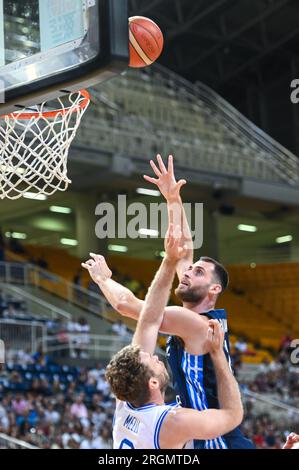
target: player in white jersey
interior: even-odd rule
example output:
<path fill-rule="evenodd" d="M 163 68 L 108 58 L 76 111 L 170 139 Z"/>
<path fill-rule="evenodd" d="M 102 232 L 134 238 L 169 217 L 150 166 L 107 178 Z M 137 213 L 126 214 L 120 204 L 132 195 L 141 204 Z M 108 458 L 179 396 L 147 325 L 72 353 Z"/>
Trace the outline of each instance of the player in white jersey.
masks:
<path fill-rule="evenodd" d="M 160 431 L 164 420 L 168 413 L 178 407 L 180 405 L 165 405 L 149 404 L 136 408 L 126 402 L 118 400 L 116 408 L 113 430 L 113 447 L 116 449 L 128 448 L 141 449 L 147 449 L 160 448 Z"/>
<path fill-rule="evenodd" d="M 210 354 L 216 371 L 220 409 L 209 409 L 204 411 L 182 408 L 177 405 L 165 405 L 164 400 L 165 390 L 169 383 L 169 377 L 165 365 L 154 354 L 158 334 L 174 277 L 177 263 L 185 253 L 185 247 L 181 247 L 182 233 L 175 234 L 171 223 L 166 241 L 166 254 L 149 290 L 137 324 L 136 330 L 131 345 L 124 348 L 113 357 L 106 369 L 106 377 L 117 400 L 113 432 L 114 448 L 165 449 L 180 449 L 186 446 L 187 442 L 194 439 L 212 439 L 228 432 L 241 423 L 243 410 L 238 386 L 231 372 L 223 351 L 224 334 L 217 320 L 210 320 L 206 340 L 206 347 Z M 101 269 L 103 258 L 93 254 L 91 259 L 82 264 L 94 279 L 111 275 L 107 266 Z"/>

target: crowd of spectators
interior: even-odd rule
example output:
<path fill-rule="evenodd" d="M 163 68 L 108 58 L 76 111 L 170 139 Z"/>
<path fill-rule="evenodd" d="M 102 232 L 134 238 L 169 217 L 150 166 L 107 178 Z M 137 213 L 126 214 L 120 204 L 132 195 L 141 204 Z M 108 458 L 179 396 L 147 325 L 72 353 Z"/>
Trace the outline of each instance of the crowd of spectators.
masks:
<path fill-rule="evenodd" d="M 33 320 L 37 323 L 42 324 L 46 327 L 47 336 L 51 346 L 56 346 L 58 355 L 70 356 L 72 358 L 88 358 L 88 347 L 90 343 L 90 326 L 85 316 L 67 321 L 63 321 L 58 318 L 51 320 L 31 313 L 28 309 L 26 301 L 16 296 L 13 296 L 0 290 L 0 319 L 5 320 L 9 320 L 10 324 L 14 320 L 17 327 L 18 321 L 23 322 L 19 325 L 24 325 L 27 321 L 29 326 Z M 21 328 L 18 331 L 18 339 L 20 343 L 22 338 L 22 334 L 26 335 L 26 330 Z M 3 340 L 7 340 L 4 329 L 2 329 Z"/>
<path fill-rule="evenodd" d="M 33 357 L 26 353 L 19 352 L 18 357 L 7 363 L 0 372 L 0 432 L 42 448 L 68 449 L 72 448 L 89 449 L 104 449 L 112 447 L 111 434 L 114 404 L 104 377 L 104 369 L 100 363 L 92 369 L 60 366 L 52 362 L 49 357 L 39 353 Z"/>
<path fill-rule="evenodd" d="M 245 418 L 241 427 L 245 435 L 254 442 L 257 449 L 281 449 L 283 446 L 289 433 L 299 431 L 299 417 L 286 415 L 284 419 L 273 419 L 269 413 L 255 413 L 255 404 L 250 401 L 246 403 L 245 410 Z"/>
<path fill-rule="evenodd" d="M 7 319 L 12 319 L 23 318 L 27 316 L 27 311 L 26 302 L 22 298 L 17 296 L 13 296 L 4 292 L 0 289 L 0 318 Z"/>
<path fill-rule="evenodd" d="M 84 449 L 101 449 L 112 448 L 112 423 L 115 403 L 104 377 L 104 369 L 103 364 L 98 364 L 92 368 L 58 365 L 48 356 L 39 351 L 33 356 L 24 351 L 20 351 L 15 355 L 7 357 L 7 363 L 0 372 L 0 432 L 19 439 L 42 448 L 69 449 L 77 448 Z M 265 412 L 259 413 L 255 410 L 256 402 L 245 400 L 246 407 L 245 418 L 242 427 L 246 436 L 253 440 L 257 448 L 281 448 L 289 432 L 293 431 L 299 433 L 299 417 L 286 415 L 284 420 L 277 420 Z M 250 385 L 253 391 L 259 373 L 254 382 Z M 281 361 L 279 356 L 276 362 Z"/>
<path fill-rule="evenodd" d="M 0 432 L 43 448 L 60 448 L 103 449 L 112 447 L 112 422 L 115 404 L 104 378 L 104 366 L 100 364 L 91 368 L 55 364 L 58 355 L 50 357 L 40 349 L 33 357 L 29 351 L 20 350 L 15 355 L 7 350 L 6 363 L 0 370 Z M 271 362 L 266 360 L 257 367 L 257 373 L 253 379 L 244 381 L 243 388 L 281 401 L 288 405 L 299 408 L 299 369 L 290 363 L 291 343 L 292 339 L 289 333 L 282 338 L 278 356 Z M 285 420 L 278 420 L 270 414 L 257 412 L 255 408 L 256 403 L 247 400 L 245 418 L 242 428 L 245 434 L 256 443 L 257 448 L 281 448 L 289 431 L 299 432 L 299 421 L 298 414 L 293 416 L 286 415 Z M 67 363 L 72 358 L 87 359 L 90 339 L 90 327 L 86 319 L 82 318 L 65 322 L 57 320 L 47 320 L 47 330 L 57 345 L 68 344 L 67 348 L 63 349 Z M 23 301 L 0 292 L 0 316 L 5 319 L 19 318 L 22 313 L 28 315 Z M 233 363 L 235 369 L 241 368 L 243 355 L 249 353 L 245 337 L 239 337 L 233 346 Z M 122 321 L 117 321 L 111 328 L 116 338 L 130 337 L 130 333 Z M 63 359 L 60 352 L 59 359 Z"/>
<path fill-rule="evenodd" d="M 299 409 L 299 369 L 297 364 L 297 366 L 290 361 L 290 354 L 283 349 L 272 362 L 266 361 L 258 366 L 258 372 L 255 377 L 254 380 L 246 384 L 249 389 L 253 392 L 265 394 L 286 404 Z"/>

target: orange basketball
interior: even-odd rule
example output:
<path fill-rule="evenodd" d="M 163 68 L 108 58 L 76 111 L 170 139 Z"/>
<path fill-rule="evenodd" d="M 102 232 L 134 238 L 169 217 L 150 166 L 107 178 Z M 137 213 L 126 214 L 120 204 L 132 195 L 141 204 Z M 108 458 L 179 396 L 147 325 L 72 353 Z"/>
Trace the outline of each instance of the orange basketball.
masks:
<path fill-rule="evenodd" d="M 129 66 L 136 68 L 149 66 L 158 59 L 163 49 L 164 41 L 163 35 L 160 29 L 156 23 L 148 18 L 139 16 L 129 18 L 130 61 Z"/>

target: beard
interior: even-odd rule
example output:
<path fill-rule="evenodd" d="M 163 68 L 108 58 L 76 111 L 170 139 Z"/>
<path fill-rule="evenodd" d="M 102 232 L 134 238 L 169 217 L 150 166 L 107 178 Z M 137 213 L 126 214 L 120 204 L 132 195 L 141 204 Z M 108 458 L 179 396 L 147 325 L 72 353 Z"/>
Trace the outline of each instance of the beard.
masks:
<path fill-rule="evenodd" d="M 182 287 L 177 287 L 175 291 L 175 294 L 178 298 L 180 301 L 195 304 L 201 303 L 206 297 L 208 293 L 208 287 L 206 286 L 198 286 L 196 287 L 191 287 L 185 288 L 187 287 L 180 288 Z"/>
<path fill-rule="evenodd" d="M 164 370 L 166 371 L 164 371 L 157 377 L 159 381 L 160 386 L 160 390 L 163 396 L 167 388 L 170 384 L 170 378 L 167 369 Z"/>

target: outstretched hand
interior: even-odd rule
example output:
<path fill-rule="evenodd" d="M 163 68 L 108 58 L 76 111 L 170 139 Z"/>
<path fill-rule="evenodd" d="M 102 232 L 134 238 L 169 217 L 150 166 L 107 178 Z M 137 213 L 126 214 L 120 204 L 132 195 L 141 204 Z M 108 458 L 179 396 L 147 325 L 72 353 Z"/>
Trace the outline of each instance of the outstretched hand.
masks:
<path fill-rule="evenodd" d="M 167 201 L 176 200 L 180 197 L 180 191 L 182 187 L 186 184 L 186 180 L 182 179 L 177 182 L 175 178 L 174 172 L 173 161 L 173 156 L 170 155 L 168 159 L 168 167 L 167 170 L 162 159 L 161 155 L 157 155 L 157 160 L 159 167 L 159 169 L 152 159 L 150 162 L 150 164 L 154 172 L 157 177 L 157 179 L 144 175 L 144 179 L 149 182 L 157 186 L 164 197 Z"/>
<path fill-rule="evenodd" d="M 112 272 L 109 268 L 104 257 L 100 255 L 97 255 L 93 253 L 90 253 L 91 259 L 90 259 L 84 263 L 81 264 L 82 267 L 88 270 L 89 273 L 94 282 L 97 283 L 102 282 L 112 277 Z"/>

